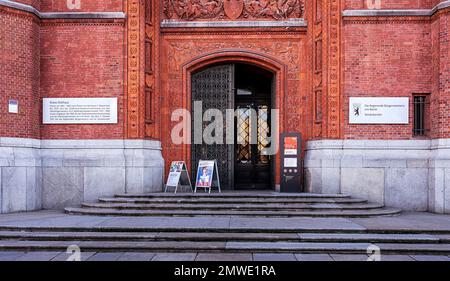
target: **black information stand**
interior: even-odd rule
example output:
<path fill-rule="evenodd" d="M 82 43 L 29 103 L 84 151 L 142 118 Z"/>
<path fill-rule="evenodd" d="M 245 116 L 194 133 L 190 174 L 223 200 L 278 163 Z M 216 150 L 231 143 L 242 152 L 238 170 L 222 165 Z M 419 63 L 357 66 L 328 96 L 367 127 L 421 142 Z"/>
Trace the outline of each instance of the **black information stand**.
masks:
<path fill-rule="evenodd" d="M 281 174 L 280 190 L 281 192 L 292 193 L 302 192 L 303 172 L 303 168 L 301 156 L 302 150 L 302 141 L 300 133 L 282 133 L 280 138 L 281 144 L 281 152 L 280 150 L 281 158 Z"/>

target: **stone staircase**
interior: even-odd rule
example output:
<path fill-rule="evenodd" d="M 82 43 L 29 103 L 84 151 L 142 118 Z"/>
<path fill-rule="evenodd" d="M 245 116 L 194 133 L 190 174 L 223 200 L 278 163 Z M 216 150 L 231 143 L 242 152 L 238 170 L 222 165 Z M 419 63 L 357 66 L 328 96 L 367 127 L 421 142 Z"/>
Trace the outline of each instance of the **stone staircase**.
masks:
<path fill-rule="evenodd" d="M 66 213 L 73 214 L 105 216 L 234 216 L 267 217 L 365 217 L 388 216 L 400 214 L 400 209 L 387 208 L 379 204 L 369 203 L 365 200 L 352 198 L 346 195 L 307 194 L 249 193 L 221 193 L 207 194 L 201 193 L 193 194 L 189 193 L 181 194 L 158 193 L 137 195 L 121 194 L 111 198 L 100 198 L 97 203 L 83 203 L 81 207 L 70 207 L 65 209 Z"/>
<path fill-rule="evenodd" d="M 413 254 L 432 255 L 450 255 L 450 232 L 418 231 L 413 232 L 399 231 L 375 231 L 337 230 L 305 231 L 294 229 L 279 229 L 273 228 L 259 229 L 245 228 L 233 229 L 226 231 L 222 229 L 173 229 L 153 227 L 120 228 L 114 227 L 102 227 L 101 229 L 71 226 L 67 227 L 43 228 L 39 227 L 17 228 L 0 227 L 0 251 L 65 251 L 70 245 L 76 245 L 86 252 L 116 252 L 193 253 L 261 253 L 356 254 L 366 254 L 369 246 L 374 245 L 378 246 L 384 255 L 398 254 L 405 255 Z"/>
<path fill-rule="evenodd" d="M 110 198 L 100 198 L 98 203 L 86 203 L 78 208 L 66 208 L 66 212 L 73 215 L 58 215 L 54 218 L 49 217 L 44 224 L 40 220 L 29 222 L 30 218 L 24 219 L 24 223 L 12 223 L 7 221 L 0 225 L 0 251 L 65 252 L 70 245 L 77 245 L 84 252 L 168 253 L 243 254 L 253 253 L 316 254 L 348 254 L 367 255 L 368 248 L 374 245 L 380 248 L 383 255 L 450 255 L 450 229 L 419 228 L 409 229 L 397 227 L 394 223 L 391 228 L 376 229 L 360 227 L 351 222 L 360 218 L 375 217 L 369 220 L 395 220 L 400 210 L 388 208 L 344 195 L 257 193 L 194 194 L 151 194 L 135 195 L 123 194 Z"/>

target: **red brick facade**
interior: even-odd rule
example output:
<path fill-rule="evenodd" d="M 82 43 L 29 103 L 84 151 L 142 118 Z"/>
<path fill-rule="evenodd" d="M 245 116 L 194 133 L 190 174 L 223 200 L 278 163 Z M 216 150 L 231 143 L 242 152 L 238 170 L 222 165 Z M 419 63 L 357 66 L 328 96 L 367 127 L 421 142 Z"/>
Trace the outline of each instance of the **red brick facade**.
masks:
<path fill-rule="evenodd" d="M 343 27 L 344 33 L 343 45 L 344 47 L 343 64 L 344 80 L 343 84 L 344 90 L 343 98 L 344 104 L 348 104 L 349 97 L 368 96 L 400 96 L 411 97 L 415 94 L 429 94 L 429 115 L 426 120 L 427 138 L 449 138 L 449 132 L 448 128 L 449 120 L 448 106 L 449 101 L 448 68 L 448 42 L 449 38 L 448 29 L 448 12 L 436 12 L 432 17 L 357 17 L 345 18 Z M 343 138 L 348 139 L 415 139 L 412 133 L 413 106 L 410 106 L 410 124 L 385 126 L 373 125 L 350 125 L 348 121 L 348 107 L 343 107 L 344 117 L 344 131 Z M 381 9 L 430 9 L 442 1 L 382 1 Z M 346 1 L 347 9 L 366 9 L 365 1 Z"/>
<path fill-rule="evenodd" d="M 170 140 L 170 114 L 174 108 L 187 107 L 190 94 L 186 78 L 190 71 L 186 66 L 204 62 L 199 58 L 209 56 L 228 60 L 223 54 L 226 49 L 233 56 L 278 70 L 277 101 L 282 117 L 280 127 L 285 131 L 297 131 L 303 134 L 305 141 L 313 139 L 413 139 L 412 124 L 387 126 L 371 125 L 348 125 L 348 97 L 373 96 L 401 96 L 410 97 L 414 94 L 429 94 L 430 103 L 427 138 L 450 138 L 450 114 L 449 7 L 442 9 L 429 16 L 341 16 L 344 10 L 366 10 L 368 6 L 366 0 L 304 0 L 303 15 L 308 26 L 292 28 L 194 28 L 188 29 L 160 28 L 160 22 L 168 16 L 163 11 L 165 1 L 111 0 L 105 1 L 81 0 L 81 10 L 69 10 L 66 1 L 42 0 L 17 1 L 32 6 L 42 13 L 75 12 L 125 12 L 127 19 L 45 19 L 26 11 L 0 6 L 0 136 L 45 139 L 161 139 L 165 162 L 189 156 L 188 147 L 173 145 Z M 41 100 L 47 97 L 119 97 L 119 123 L 114 125 L 41 125 Z M 381 0 L 381 9 L 431 9 L 444 0 Z M 19 115 L 7 113 L 8 99 L 18 99 L 20 107 Z"/>
<path fill-rule="evenodd" d="M 430 25 L 423 22 L 403 21 L 399 20 L 394 22 L 372 24 L 357 20 L 344 23 L 344 44 L 345 48 L 344 59 L 344 104 L 348 104 L 350 97 L 373 96 L 398 96 L 411 97 L 415 93 L 431 93 L 432 79 L 432 58 L 430 33 Z M 392 125 L 388 126 L 378 125 L 350 125 L 348 119 L 348 107 L 343 108 L 345 113 L 344 128 L 344 138 L 353 139 L 380 139 L 380 135 L 385 139 L 412 139 L 413 107 L 411 103 L 410 110 L 410 125 Z"/>
<path fill-rule="evenodd" d="M 112 125 L 64 125 L 48 125 L 42 126 L 42 139 L 70 139 L 74 138 L 101 139 L 118 139 L 123 138 L 124 131 L 123 127 L 124 119 L 123 96 L 124 60 L 123 56 L 124 50 L 123 39 L 124 41 L 123 23 L 97 23 L 91 24 L 45 22 L 41 27 L 41 68 L 47 70 L 42 72 L 41 79 L 41 98 L 62 97 L 89 97 L 95 93 L 95 97 L 118 97 L 118 124 Z M 60 49 L 56 46 L 66 46 Z"/>
<path fill-rule="evenodd" d="M 379 1 L 381 5 L 380 6 L 381 9 L 429 9 L 433 7 L 440 2 L 444 2 L 441 0 L 383 0 Z M 371 4 L 374 5 L 378 1 L 374 0 L 367 1 L 363 0 L 345 0 L 346 9 L 365 9 L 369 8 Z"/>
<path fill-rule="evenodd" d="M 80 12 L 122 12 L 124 8 L 124 0 L 105 0 L 101 1 L 95 0 L 82 0 L 80 3 L 80 9 L 76 9 L 75 11 Z M 39 1 L 31 1 L 34 2 L 41 2 L 40 6 L 41 12 L 65 12 L 72 11 L 68 7 L 67 0 L 43 0 Z M 76 1 L 77 0 L 68 0 L 75 4 Z"/>
<path fill-rule="evenodd" d="M 40 96 L 39 92 L 40 84 L 40 34 L 39 36 L 40 29 L 39 22 L 35 16 L 21 12 L 17 13 L 9 9 L 2 9 L 0 12 L 0 47 L 1 51 L 0 56 L 1 60 L 0 69 L 0 110 L 1 114 L 0 123 L 0 135 L 10 137 L 33 138 L 40 138 L 41 134 L 40 121 Z M 18 114 L 8 114 L 8 104 L 9 100 L 18 100 L 20 109 Z"/>

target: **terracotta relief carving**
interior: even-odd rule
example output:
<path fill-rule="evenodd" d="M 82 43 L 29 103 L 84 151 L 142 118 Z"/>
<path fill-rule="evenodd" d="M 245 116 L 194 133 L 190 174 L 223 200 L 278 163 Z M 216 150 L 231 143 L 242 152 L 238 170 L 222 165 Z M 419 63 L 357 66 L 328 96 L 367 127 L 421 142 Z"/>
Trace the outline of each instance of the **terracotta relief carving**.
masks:
<path fill-rule="evenodd" d="M 166 94 L 171 97 L 169 104 L 169 112 L 182 106 L 182 97 L 174 94 L 183 90 L 175 87 L 181 87 L 182 73 L 181 68 L 184 63 L 197 56 L 217 50 L 233 49 L 250 50 L 268 55 L 276 58 L 287 66 L 286 80 L 287 84 L 286 95 L 284 103 L 286 112 L 297 113 L 287 115 L 284 125 L 287 131 L 299 131 L 299 125 L 305 117 L 305 113 L 298 104 L 304 103 L 304 97 L 298 90 L 300 87 L 300 67 L 301 63 L 300 56 L 300 52 L 301 44 L 298 39 L 281 39 L 277 42 L 263 41 L 254 38 L 245 42 L 237 41 L 232 42 L 228 41 L 216 42 L 209 40 L 199 42 L 195 41 L 174 39 L 166 41 L 165 47 L 168 60 L 167 69 L 167 73 L 170 85 L 170 89 L 166 88 L 165 91 L 174 91 L 173 94 Z"/>
<path fill-rule="evenodd" d="M 330 20 L 329 27 L 329 48 L 330 52 L 328 56 L 329 58 L 328 74 L 329 78 L 328 91 L 328 137 L 333 138 L 339 138 L 340 136 L 340 105 L 340 99 L 341 95 L 340 90 L 340 68 L 341 70 L 340 59 L 341 57 L 340 52 L 340 30 L 341 18 L 340 14 L 341 8 L 341 4 L 340 0 L 331 0 L 329 3 L 329 16 Z"/>
<path fill-rule="evenodd" d="M 225 14 L 232 20 L 238 19 L 241 14 L 242 14 L 244 7 L 244 0 L 225 0 L 224 3 L 224 8 Z"/>
<path fill-rule="evenodd" d="M 283 42 L 266 42 L 262 43 L 258 42 L 211 42 L 173 41 L 169 41 L 168 46 L 169 50 L 168 55 L 168 64 L 170 69 L 178 70 L 181 64 L 193 56 L 205 53 L 211 50 L 216 50 L 232 48 L 233 49 L 245 49 L 258 51 L 269 54 L 284 62 L 289 65 L 288 74 L 288 79 L 290 76 L 292 80 L 299 80 L 298 74 L 300 62 L 299 61 L 299 53 L 300 43 L 291 41 Z M 174 71 L 173 75 L 182 75 L 178 71 Z"/>
<path fill-rule="evenodd" d="M 303 14 L 303 2 L 300 0 L 245 0 L 245 9 L 249 16 L 256 18 L 272 18 L 277 20 L 281 20 L 291 18 L 301 18 Z"/>
<path fill-rule="evenodd" d="M 223 0 L 164 0 L 164 8 L 163 6 L 164 15 L 169 19 L 195 20 L 196 19 L 209 19 L 216 18 L 224 16 Z"/>
<path fill-rule="evenodd" d="M 127 44 L 128 60 L 127 81 L 127 98 L 128 102 L 127 107 L 127 137 L 132 139 L 141 137 L 140 133 L 139 118 L 140 108 L 139 106 L 140 90 L 139 60 L 141 56 L 140 49 L 140 18 L 142 13 L 139 0 L 131 0 L 127 2 L 128 21 L 127 26 L 128 41 Z"/>
<path fill-rule="evenodd" d="M 151 0 L 145 0 L 145 41 L 144 50 L 145 58 L 144 62 L 145 76 L 145 111 L 144 115 L 145 123 L 150 124 L 154 122 L 153 115 L 153 90 L 154 92 L 153 85 L 154 76 L 153 73 L 153 30 L 152 21 L 153 23 L 152 11 L 153 9 Z"/>
<path fill-rule="evenodd" d="M 165 19 L 194 20 L 210 19 L 221 20 L 234 20 L 238 19 L 245 20 L 265 19 L 274 20 L 283 20 L 291 18 L 303 18 L 304 6 L 303 0 L 163 0 Z"/>

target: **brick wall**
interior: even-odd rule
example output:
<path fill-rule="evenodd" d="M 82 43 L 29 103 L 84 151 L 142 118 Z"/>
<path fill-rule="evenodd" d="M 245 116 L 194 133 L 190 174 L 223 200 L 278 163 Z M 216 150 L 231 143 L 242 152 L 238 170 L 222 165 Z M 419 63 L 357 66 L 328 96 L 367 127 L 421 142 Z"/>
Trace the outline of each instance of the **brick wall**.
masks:
<path fill-rule="evenodd" d="M 349 97 L 375 96 L 398 97 L 402 96 L 411 97 L 413 93 L 431 93 L 432 74 L 431 33 L 429 24 L 418 22 L 390 22 L 384 23 L 350 22 L 345 24 L 344 29 L 344 116 L 344 138 L 349 139 L 408 139 L 412 138 L 412 105 L 409 125 L 349 125 Z"/>
<path fill-rule="evenodd" d="M 75 3 L 76 0 L 13 0 L 15 2 L 22 3 L 28 5 L 30 5 L 43 12 L 65 12 L 69 11 L 84 12 L 119 12 L 124 10 L 124 0 L 79 0 L 81 4 L 81 8 L 76 10 L 70 10 L 67 5 L 68 1 Z"/>
<path fill-rule="evenodd" d="M 345 120 L 344 127 L 344 138 L 378 138 L 381 133 L 385 138 L 400 139 L 407 139 L 412 138 L 412 122 L 409 126 L 397 125 L 384 126 L 370 125 L 348 125 L 348 97 L 353 96 L 409 96 L 413 93 L 429 93 L 430 108 L 428 117 L 426 121 L 429 132 L 427 136 L 433 138 L 448 138 L 450 134 L 449 126 L 450 122 L 449 87 L 449 67 L 448 28 L 449 22 L 447 13 L 437 13 L 430 22 L 426 21 L 414 21 L 410 18 L 388 21 L 381 18 L 376 21 L 349 21 L 344 28 L 344 111 Z M 382 9 L 412 9 L 431 8 L 445 0 L 406 0 L 400 1 L 382 0 Z M 367 1 L 352 1 L 345 1 L 346 9 L 367 9 Z M 411 107 L 411 123 L 413 114 Z"/>
<path fill-rule="evenodd" d="M 0 136 L 9 137 L 40 138 L 39 115 L 39 110 L 40 106 L 39 93 L 40 69 L 39 64 L 39 26 L 35 17 L 22 13 L 13 13 L 8 9 L 4 9 L 0 8 L 0 113 Z M 8 103 L 10 99 L 18 100 L 19 104 L 19 114 L 8 114 Z"/>
<path fill-rule="evenodd" d="M 13 2 L 18 2 L 23 4 L 30 5 L 39 10 L 41 7 L 41 2 L 43 1 L 39 0 L 16 0 Z M 59 0 L 62 1 L 64 0 Z"/>
<path fill-rule="evenodd" d="M 121 21 L 113 21 L 103 22 L 84 20 L 78 22 L 57 20 L 41 22 L 38 18 L 28 13 L 0 6 L 0 54 L 1 58 L 0 75 L 0 136 L 15 137 L 57 139 L 123 139 L 124 110 L 123 106 L 125 54 L 124 41 L 124 27 Z M 44 97 L 118 97 L 119 105 L 118 124 L 108 125 L 42 125 L 41 104 Z M 122 11 L 123 1 L 96 1 L 84 0 L 82 3 L 85 11 Z M 65 11 L 66 1 L 33 1 L 18 1 L 38 8 L 41 3 L 43 9 Z M 9 99 L 17 99 L 19 102 L 20 114 L 7 114 Z"/>
<path fill-rule="evenodd" d="M 41 26 L 41 67 L 42 71 L 41 82 L 41 97 L 118 97 L 119 105 L 118 124 L 98 125 L 42 125 L 42 138 L 47 139 L 112 139 L 123 138 L 123 123 L 124 119 L 123 108 L 124 46 L 123 25 L 119 23 L 115 24 L 105 24 L 57 23 L 53 24 L 49 23 Z"/>
<path fill-rule="evenodd" d="M 381 9 L 429 9 L 433 7 L 439 3 L 446 0 L 381 0 Z M 345 9 L 367 9 L 371 2 L 375 4 L 376 0 L 345 0 Z"/>
<path fill-rule="evenodd" d="M 44 12 L 64 12 L 71 11 L 80 12 L 80 11 L 84 12 L 88 11 L 89 12 L 118 12 L 123 11 L 124 6 L 124 1 L 122 0 L 80 0 L 81 5 L 81 9 L 73 10 L 68 9 L 67 4 L 67 0 L 41 0 L 41 10 Z M 74 2 L 76 0 L 71 0 Z"/>
<path fill-rule="evenodd" d="M 441 15 L 440 20 L 440 31 L 439 35 L 440 41 L 440 70 L 439 91 L 441 95 L 442 104 L 443 108 L 442 107 L 441 114 L 442 118 L 439 123 L 442 124 L 442 130 L 439 137 L 444 138 L 450 138 L 450 16 L 448 12 L 447 14 Z"/>
<path fill-rule="evenodd" d="M 126 58 L 124 28 L 122 24 L 91 21 L 44 21 L 40 29 L 38 21 L 33 22 L 33 17 L 21 12 L 0 13 L 1 58 L 0 73 L 0 115 L 0 135 L 20 137 L 67 138 L 124 138 L 124 71 Z M 343 46 L 343 138 L 365 138 L 412 139 L 412 125 L 368 126 L 370 125 L 348 125 L 348 97 L 353 96 L 406 96 L 411 97 L 412 93 L 431 93 L 431 111 L 434 117 L 431 121 L 431 137 L 446 137 L 450 136 L 448 98 L 449 80 L 448 15 L 442 14 L 431 22 L 404 21 L 364 22 L 346 22 L 342 32 Z M 41 125 L 41 97 L 119 97 L 119 125 Z M 382 0 L 382 9 L 406 9 L 429 8 L 444 0 Z M 82 0 L 81 11 L 123 11 L 124 1 L 120 0 L 97 1 L 91 0 Z M 24 3 L 40 7 L 42 11 L 68 11 L 66 0 L 19 0 Z M 6 114 L 8 99 L 19 99 L 22 111 L 17 115 Z M 366 8 L 366 0 L 346 0 L 346 9 Z"/>

